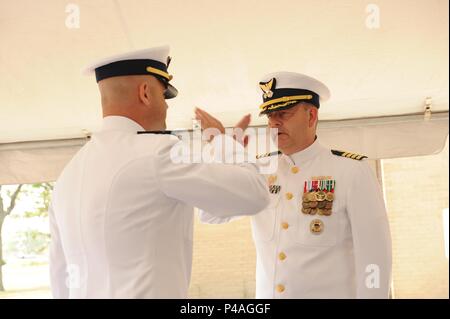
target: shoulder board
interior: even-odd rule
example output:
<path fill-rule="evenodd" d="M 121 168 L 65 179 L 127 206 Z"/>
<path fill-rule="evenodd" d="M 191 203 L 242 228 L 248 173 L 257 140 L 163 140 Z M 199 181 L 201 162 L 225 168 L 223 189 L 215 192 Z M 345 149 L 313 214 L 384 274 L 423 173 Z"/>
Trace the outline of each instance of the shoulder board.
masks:
<path fill-rule="evenodd" d="M 138 136 L 139 135 L 146 134 L 150 134 L 167 135 L 172 135 L 176 137 L 180 140 L 181 140 L 181 135 L 177 135 L 176 132 L 177 131 L 171 131 L 167 130 L 169 131 L 137 131 Z"/>
<path fill-rule="evenodd" d="M 256 159 L 265 158 L 263 157 L 268 157 L 276 155 L 279 155 L 283 153 L 280 151 L 275 151 L 273 152 L 258 155 L 257 154 Z"/>
<path fill-rule="evenodd" d="M 366 156 L 364 155 L 361 155 L 349 152 L 342 151 L 336 150 L 331 150 L 331 153 L 334 155 L 348 158 L 356 160 L 361 160 L 369 157 Z"/>
<path fill-rule="evenodd" d="M 137 134 L 173 134 L 173 132 L 171 131 L 137 131 Z"/>

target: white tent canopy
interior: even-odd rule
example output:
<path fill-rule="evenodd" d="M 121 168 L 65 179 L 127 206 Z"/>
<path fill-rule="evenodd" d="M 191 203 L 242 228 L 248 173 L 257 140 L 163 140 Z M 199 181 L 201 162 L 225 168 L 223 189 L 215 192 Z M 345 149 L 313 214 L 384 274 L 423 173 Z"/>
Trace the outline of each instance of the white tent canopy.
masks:
<path fill-rule="evenodd" d="M 75 7 L 66 1 L 0 0 L 0 33 L 2 40 L 0 55 L 0 183 L 45 180 L 52 179 L 77 147 L 81 145 L 86 132 L 94 132 L 99 128 L 101 120 L 100 102 L 95 79 L 81 76 L 80 71 L 84 65 L 98 58 L 129 50 L 167 44 L 171 45 L 173 83 L 181 91 L 177 98 L 169 101 L 168 125 L 170 129 L 190 129 L 193 106 L 200 106 L 223 120 L 225 125 L 232 126 L 245 113 L 253 113 L 253 125 L 265 125 L 265 118 L 257 117 L 261 94 L 256 84 L 264 73 L 283 70 L 303 72 L 318 78 L 329 86 L 333 96 L 320 108 L 320 135 L 331 146 L 368 154 L 375 158 L 382 158 L 430 154 L 441 150 L 448 132 L 448 0 L 378 0 L 375 8 L 366 1 L 352 0 L 206 1 L 78 0 Z M 432 120 L 424 121 L 422 116 L 409 116 L 423 113 L 427 96 L 431 101 Z M 68 147 L 76 147 L 57 161 L 53 158 L 59 149 Z M 41 151 L 42 161 L 37 161 L 27 155 L 30 148 Z M 79 28 L 73 23 L 79 9 Z M 76 140 L 77 146 L 69 146 Z"/>

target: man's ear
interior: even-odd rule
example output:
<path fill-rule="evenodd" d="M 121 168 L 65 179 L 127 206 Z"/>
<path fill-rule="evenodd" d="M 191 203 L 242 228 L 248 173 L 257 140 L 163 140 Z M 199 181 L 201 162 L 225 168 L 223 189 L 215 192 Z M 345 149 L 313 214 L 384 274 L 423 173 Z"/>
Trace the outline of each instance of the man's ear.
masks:
<path fill-rule="evenodd" d="M 311 127 L 315 127 L 317 123 L 318 119 L 318 110 L 317 108 L 313 106 L 309 106 L 309 111 L 308 109 L 309 117 L 309 126 Z"/>
<path fill-rule="evenodd" d="M 146 82 L 142 82 L 139 86 L 139 99 L 144 105 L 149 106 L 151 103 L 150 91 L 150 87 L 148 83 Z"/>

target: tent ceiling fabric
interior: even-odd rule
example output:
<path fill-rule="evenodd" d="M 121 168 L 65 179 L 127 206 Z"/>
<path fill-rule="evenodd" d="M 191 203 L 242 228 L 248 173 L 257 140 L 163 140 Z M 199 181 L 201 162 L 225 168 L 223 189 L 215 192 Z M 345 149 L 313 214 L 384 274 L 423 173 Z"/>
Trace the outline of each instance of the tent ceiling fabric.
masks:
<path fill-rule="evenodd" d="M 73 29 L 66 27 L 68 1 L 0 0 L 0 34 L 2 41 L 0 52 L 0 143 L 78 137 L 83 135 L 82 130 L 97 131 L 101 121 L 100 101 L 95 79 L 81 76 L 80 69 L 92 60 L 127 50 L 169 44 L 173 59 L 169 70 L 174 76 L 173 82 L 180 91 L 179 97 L 169 101 L 168 125 L 170 129 L 191 128 L 192 107 L 200 106 L 222 119 L 227 126 L 233 125 L 245 113 L 253 113 L 253 124 L 264 124 L 266 119 L 257 117 L 261 96 L 256 84 L 264 73 L 283 70 L 303 72 L 318 78 L 329 86 L 332 94 L 331 100 L 322 106 L 320 114 L 322 120 L 334 120 L 416 113 L 423 111 L 425 97 L 432 97 L 433 111 L 448 111 L 448 0 L 378 0 L 380 28 L 371 30 L 366 24 L 368 2 L 356 0 L 276 1 L 209 1 L 79 0 L 80 28 Z"/>

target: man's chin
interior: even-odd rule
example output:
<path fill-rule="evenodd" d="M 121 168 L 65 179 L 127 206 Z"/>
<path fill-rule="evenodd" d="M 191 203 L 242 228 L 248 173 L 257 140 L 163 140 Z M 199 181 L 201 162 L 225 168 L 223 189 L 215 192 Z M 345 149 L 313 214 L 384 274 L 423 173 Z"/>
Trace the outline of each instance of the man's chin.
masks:
<path fill-rule="evenodd" d="M 279 149 L 282 149 L 286 147 L 290 144 L 290 140 L 288 135 L 284 134 L 281 134 L 277 136 L 277 145 Z"/>

